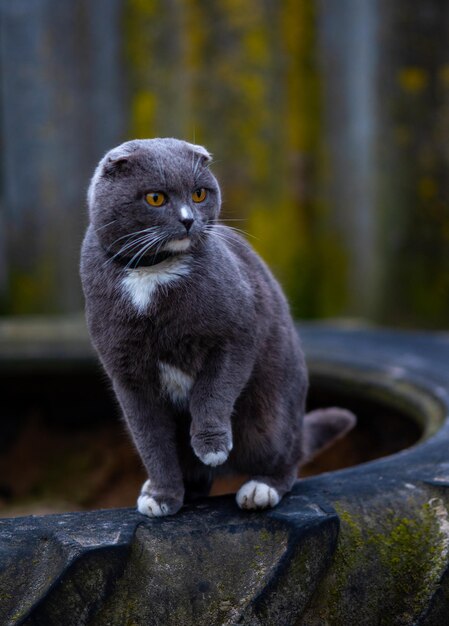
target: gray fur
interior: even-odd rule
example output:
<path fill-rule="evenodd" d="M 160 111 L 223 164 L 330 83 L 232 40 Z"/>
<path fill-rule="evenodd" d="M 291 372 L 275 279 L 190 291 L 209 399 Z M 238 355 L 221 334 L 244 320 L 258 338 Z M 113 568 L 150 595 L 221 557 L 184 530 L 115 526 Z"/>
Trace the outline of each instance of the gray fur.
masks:
<path fill-rule="evenodd" d="M 304 454 L 302 425 L 308 381 L 304 358 L 285 297 L 268 268 L 244 240 L 231 229 L 217 224 L 221 203 L 219 185 L 207 166 L 211 157 L 205 149 L 176 139 L 133 140 L 109 152 L 99 163 L 88 193 L 90 223 L 82 246 L 81 275 L 86 301 L 87 320 L 92 341 L 108 374 L 135 443 L 150 478 L 141 494 L 149 501 L 147 515 L 174 514 L 183 504 L 185 494 L 207 491 L 215 475 L 240 473 L 277 490 L 280 498 L 291 489 Z M 152 267 L 128 270 L 122 257 L 139 256 L 170 249 L 175 240 L 175 247 L 190 241 L 190 247 Z M 166 192 L 168 203 L 160 208 L 148 206 L 143 196 L 150 191 Z M 138 307 L 124 287 L 124 279 L 143 283 L 137 290 Z M 187 207 L 194 220 L 188 233 L 180 218 L 180 207 Z M 207 188 L 209 197 L 199 205 L 190 196 L 196 188 Z M 270 502 L 250 502 L 245 508 L 275 505 L 272 493 Z M 134 246 L 131 233 L 151 228 Z M 159 282 L 151 282 L 151 298 L 145 286 L 148 275 L 158 277 Z M 174 389 L 170 391 L 170 373 L 180 370 L 179 377 L 173 376 Z"/>

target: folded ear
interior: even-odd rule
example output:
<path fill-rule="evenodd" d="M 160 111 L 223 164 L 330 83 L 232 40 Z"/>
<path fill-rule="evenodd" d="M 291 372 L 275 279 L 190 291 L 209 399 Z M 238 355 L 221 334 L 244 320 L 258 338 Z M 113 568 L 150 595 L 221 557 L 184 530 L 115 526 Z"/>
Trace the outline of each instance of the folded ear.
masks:
<path fill-rule="evenodd" d="M 103 175 L 110 177 L 114 177 L 128 171 L 129 165 L 130 155 L 123 155 L 121 156 L 108 156 L 103 165 Z"/>
<path fill-rule="evenodd" d="M 194 153 L 196 155 L 201 158 L 202 164 L 204 164 L 209 163 L 212 159 L 212 155 L 203 146 L 186 142 L 188 146 Z"/>
<path fill-rule="evenodd" d="M 354 414 L 344 409 L 332 407 L 333 408 L 319 409 L 306 414 L 304 418 L 303 431 L 304 442 L 303 451 L 305 456 L 301 462 L 302 465 L 309 461 L 318 454 L 348 433 L 356 424 L 357 420 Z"/>
<path fill-rule="evenodd" d="M 95 192 L 98 181 L 103 177 L 112 178 L 116 177 L 128 170 L 133 151 L 130 145 L 132 143 L 128 141 L 127 145 L 120 146 L 108 152 L 99 162 L 90 183 L 88 190 L 88 206 L 92 207 L 95 200 Z"/>
<path fill-rule="evenodd" d="M 130 164 L 133 158 L 139 154 L 141 150 L 141 141 L 137 140 L 131 140 L 133 141 L 128 141 L 110 150 L 101 161 L 99 165 L 101 169 L 102 175 L 109 176 L 116 176 L 129 170 Z"/>

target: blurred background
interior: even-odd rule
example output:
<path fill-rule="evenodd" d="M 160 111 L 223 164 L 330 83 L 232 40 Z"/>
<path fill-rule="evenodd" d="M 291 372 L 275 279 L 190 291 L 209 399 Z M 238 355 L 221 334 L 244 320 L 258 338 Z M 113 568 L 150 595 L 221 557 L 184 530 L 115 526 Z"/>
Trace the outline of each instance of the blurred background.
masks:
<path fill-rule="evenodd" d="M 84 307 L 78 275 L 79 246 L 87 223 L 85 194 L 94 166 L 106 150 L 127 139 L 137 137 L 175 136 L 206 145 L 215 157 L 214 169 L 224 190 L 223 218 L 244 218 L 240 224 L 284 285 L 295 315 L 300 318 L 355 317 L 390 325 L 427 328 L 445 328 L 449 311 L 449 4 L 442 0 L 79 0 L 2 0 L 0 6 L 1 81 L 0 85 L 1 173 L 0 254 L 0 315 L 77 313 Z"/>
<path fill-rule="evenodd" d="M 174 136 L 205 145 L 215 156 L 213 167 L 223 189 L 223 216 L 249 233 L 249 240 L 270 265 L 285 288 L 295 316 L 302 319 L 348 318 L 399 327 L 446 329 L 449 316 L 449 2 L 443 0 L 49 0 L 0 0 L 0 398 L 0 515 L 132 505 L 146 474 L 126 434 L 113 397 L 90 347 L 83 320 L 83 301 L 78 272 L 80 242 L 87 224 L 86 190 L 96 162 L 113 146 L 134 137 Z M 394 452 L 415 442 L 423 434 L 414 421 L 389 406 L 319 380 L 313 370 L 309 406 L 341 405 L 354 410 L 360 418 L 356 429 L 305 474 L 346 466 Z M 229 485 L 217 485 L 214 494 L 229 490 Z"/>

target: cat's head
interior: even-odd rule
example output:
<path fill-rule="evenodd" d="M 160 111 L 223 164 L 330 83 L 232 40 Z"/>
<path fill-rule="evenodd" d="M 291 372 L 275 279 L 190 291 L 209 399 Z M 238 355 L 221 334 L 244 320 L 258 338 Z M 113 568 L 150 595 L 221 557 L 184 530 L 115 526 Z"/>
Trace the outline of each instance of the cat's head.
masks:
<path fill-rule="evenodd" d="M 208 168 L 211 157 L 205 148 L 172 138 L 129 141 L 108 152 L 97 166 L 88 191 L 88 200 L 90 219 L 102 246 L 110 252 L 128 257 L 143 254 L 147 255 L 162 251 L 177 252 L 186 251 L 199 242 L 207 224 L 214 222 L 218 216 L 221 202 L 218 183 Z"/>

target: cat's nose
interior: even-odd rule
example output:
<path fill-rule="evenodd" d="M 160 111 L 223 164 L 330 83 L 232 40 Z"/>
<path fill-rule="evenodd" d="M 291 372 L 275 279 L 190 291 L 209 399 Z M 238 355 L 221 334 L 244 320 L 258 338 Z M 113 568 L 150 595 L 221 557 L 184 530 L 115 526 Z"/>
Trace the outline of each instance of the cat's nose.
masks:
<path fill-rule="evenodd" d="M 194 221 L 195 220 L 189 217 L 185 217 L 187 218 L 182 218 L 179 220 L 185 227 L 187 232 L 189 232 L 190 229 Z"/>

